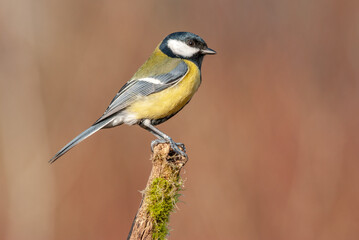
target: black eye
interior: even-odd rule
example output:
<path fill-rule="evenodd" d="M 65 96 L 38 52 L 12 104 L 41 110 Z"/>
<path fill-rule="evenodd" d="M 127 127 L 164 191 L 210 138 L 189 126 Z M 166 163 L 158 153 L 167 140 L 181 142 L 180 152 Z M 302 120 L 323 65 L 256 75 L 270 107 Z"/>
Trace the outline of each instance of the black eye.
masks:
<path fill-rule="evenodd" d="M 191 46 L 195 46 L 193 45 L 195 44 L 193 40 L 190 39 L 186 41 L 187 45 Z"/>

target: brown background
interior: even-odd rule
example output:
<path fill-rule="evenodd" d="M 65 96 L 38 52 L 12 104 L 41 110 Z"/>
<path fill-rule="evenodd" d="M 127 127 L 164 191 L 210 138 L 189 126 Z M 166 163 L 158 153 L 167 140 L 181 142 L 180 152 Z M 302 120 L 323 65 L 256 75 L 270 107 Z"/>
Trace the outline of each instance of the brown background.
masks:
<path fill-rule="evenodd" d="M 58 239 L 125 239 L 140 201 L 140 191 L 144 188 L 151 165 L 149 161 L 151 135 L 136 126 L 124 126 L 98 132 L 51 166 L 46 163 L 63 145 L 89 126 L 101 115 L 114 95 L 151 53 L 156 45 L 169 33 L 182 30 L 200 34 L 218 54 L 204 59 L 202 86 L 189 105 L 179 115 L 159 127 L 177 141 L 185 143 L 190 157 L 185 173 L 186 187 L 176 213 L 172 215 L 170 239 L 201 239 L 298 240 L 359 239 L 359 2 L 338 0 L 298 1 L 274 0 L 168 1 L 158 0 L 116 1 L 55 0 L 51 1 L 4 0 L 0 5 L 0 239 L 11 240 L 34 239 L 41 240 Z"/>

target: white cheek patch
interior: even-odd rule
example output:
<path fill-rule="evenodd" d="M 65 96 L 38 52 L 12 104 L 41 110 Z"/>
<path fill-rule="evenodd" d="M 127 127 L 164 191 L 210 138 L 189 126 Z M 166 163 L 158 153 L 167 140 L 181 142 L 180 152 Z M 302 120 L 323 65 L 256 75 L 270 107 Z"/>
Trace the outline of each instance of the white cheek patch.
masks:
<path fill-rule="evenodd" d="M 168 41 L 168 46 L 175 55 L 178 55 L 184 57 L 191 57 L 195 54 L 199 52 L 199 49 L 197 48 L 191 47 L 184 43 L 184 42 L 177 40 L 171 39 L 169 40 Z"/>

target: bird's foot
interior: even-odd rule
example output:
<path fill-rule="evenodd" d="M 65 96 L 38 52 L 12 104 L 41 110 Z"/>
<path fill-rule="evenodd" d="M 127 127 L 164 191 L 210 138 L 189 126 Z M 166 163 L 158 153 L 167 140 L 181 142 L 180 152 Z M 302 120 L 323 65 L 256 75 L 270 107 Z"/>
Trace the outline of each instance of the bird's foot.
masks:
<path fill-rule="evenodd" d="M 151 147 L 152 153 L 154 151 L 154 147 L 158 145 L 159 144 L 168 142 L 166 140 L 162 139 L 155 139 L 157 140 L 153 140 L 151 143 Z"/>
<path fill-rule="evenodd" d="M 186 159 L 188 158 L 186 152 L 185 154 L 186 150 L 185 145 L 181 143 L 177 143 L 175 142 L 171 139 L 166 140 L 164 139 L 156 139 L 151 142 L 151 149 L 153 153 L 153 151 L 155 146 L 162 143 L 170 143 L 170 145 L 173 151 L 180 155 L 184 156 Z"/>

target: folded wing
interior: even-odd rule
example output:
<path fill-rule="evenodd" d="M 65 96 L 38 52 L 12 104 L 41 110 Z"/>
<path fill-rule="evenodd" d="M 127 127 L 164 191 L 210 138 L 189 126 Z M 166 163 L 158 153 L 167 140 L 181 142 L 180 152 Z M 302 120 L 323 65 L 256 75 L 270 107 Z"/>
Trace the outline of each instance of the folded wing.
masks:
<path fill-rule="evenodd" d="M 116 95 L 108 107 L 103 115 L 94 123 L 97 123 L 123 110 L 136 100 L 142 97 L 158 92 L 175 85 L 185 76 L 188 71 L 188 67 L 184 61 L 180 61 L 178 65 L 171 71 L 165 74 L 156 75 L 138 79 L 133 79 L 126 83 L 120 90 Z"/>

